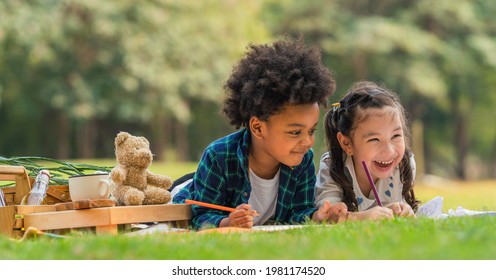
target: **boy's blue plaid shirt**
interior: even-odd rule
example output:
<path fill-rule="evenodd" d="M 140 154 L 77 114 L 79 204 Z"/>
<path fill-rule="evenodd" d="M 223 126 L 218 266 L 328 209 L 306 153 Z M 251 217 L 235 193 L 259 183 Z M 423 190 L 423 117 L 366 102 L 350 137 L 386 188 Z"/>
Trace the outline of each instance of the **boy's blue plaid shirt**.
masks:
<path fill-rule="evenodd" d="M 211 143 L 205 150 L 194 177 L 192 183 L 184 187 L 174 198 L 174 203 L 184 203 L 185 198 L 234 208 L 243 203 L 248 203 L 251 187 L 248 174 L 248 154 L 251 135 L 247 129 L 243 129 Z M 317 210 L 314 206 L 314 197 L 316 176 L 313 161 L 313 153 L 311 149 L 304 157 L 301 164 L 292 169 L 285 165 L 281 165 L 280 177 L 276 211 L 274 220 L 279 223 L 289 224 L 294 223 L 302 223 L 307 219 L 311 219 L 311 215 Z M 192 224 L 195 229 L 208 224 L 218 226 L 221 220 L 230 214 L 223 211 L 192 205 L 193 214 Z"/>

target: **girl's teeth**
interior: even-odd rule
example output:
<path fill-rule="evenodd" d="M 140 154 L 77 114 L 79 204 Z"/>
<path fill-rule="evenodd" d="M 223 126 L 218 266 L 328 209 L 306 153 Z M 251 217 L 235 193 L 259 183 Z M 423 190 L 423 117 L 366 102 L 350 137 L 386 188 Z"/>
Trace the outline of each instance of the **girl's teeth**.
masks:
<path fill-rule="evenodd" d="M 392 160 L 388 162 L 380 161 L 375 161 L 378 166 L 382 168 L 388 168 L 393 162 L 393 160 Z"/>

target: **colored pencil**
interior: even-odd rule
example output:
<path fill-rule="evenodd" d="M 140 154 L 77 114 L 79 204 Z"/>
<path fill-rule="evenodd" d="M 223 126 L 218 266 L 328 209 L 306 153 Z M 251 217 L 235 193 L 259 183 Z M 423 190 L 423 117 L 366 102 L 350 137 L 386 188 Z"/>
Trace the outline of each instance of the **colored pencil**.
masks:
<path fill-rule="evenodd" d="M 193 204 L 209 208 L 225 211 L 230 212 L 237 210 L 234 208 L 223 206 L 218 205 L 209 203 L 192 200 L 187 199 L 184 201 L 188 204 Z M 253 210 L 254 216 L 258 216 L 257 212 Z"/>
<path fill-rule="evenodd" d="M 204 202 L 196 201 L 187 199 L 184 201 L 188 204 L 193 204 L 201 206 L 210 208 L 224 211 L 231 212 L 235 211 L 236 209 L 234 208 L 223 206 L 212 204 Z"/>
<path fill-rule="evenodd" d="M 362 161 L 362 164 L 364 168 L 366 174 L 370 185 L 376 200 L 377 204 L 382 207 L 383 205 L 380 199 L 376 188 L 370 173 L 366 164 L 365 161 Z"/>

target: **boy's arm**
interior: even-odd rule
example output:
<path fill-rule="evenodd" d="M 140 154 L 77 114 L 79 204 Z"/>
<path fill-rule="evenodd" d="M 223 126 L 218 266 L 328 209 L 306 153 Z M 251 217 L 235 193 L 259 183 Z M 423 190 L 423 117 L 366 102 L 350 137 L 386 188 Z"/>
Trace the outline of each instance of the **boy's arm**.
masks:
<path fill-rule="evenodd" d="M 201 159 L 190 189 L 190 199 L 218 205 L 227 206 L 227 189 L 224 172 L 217 162 L 214 154 L 211 150 L 207 149 Z M 208 224 L 218 227 L 222 219 L 227 217 L 229 213 L 224 211 L 193 205 L 192 208 L 192 224 L 194 228 L 200 228 Z"/>

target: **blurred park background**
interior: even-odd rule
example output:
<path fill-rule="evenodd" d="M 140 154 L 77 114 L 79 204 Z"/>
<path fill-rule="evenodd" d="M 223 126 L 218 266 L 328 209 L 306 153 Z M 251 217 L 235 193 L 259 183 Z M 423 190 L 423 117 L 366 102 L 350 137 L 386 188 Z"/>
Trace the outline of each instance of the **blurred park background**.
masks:
<path fill-rule="evenodd" d="M 427 0 L 407 1 L 385 0 L 272 0 L 260 1 L 238 0 L 155 0 L 145 1 L 123 0 L 1 0 L 0 5 L 0 157 L 41 156 L 59 159 L 114 159 L 114 139 L 119 130 L 146 137 L 151 143 L 156 161 L 177 162 L 198 162 L 204 148 L 212 141 L 234 131 L 220 113 L 224 95 L 223 86 L 234 64 L 244 53 L 248 44 L 269 43 L 278 37 L 302 34 L 307 44 L 316 46 L 321 50 L 323 61 L 336 75 L 338 88 L 330 103 L 340 99 L 353 81 L 367 79 L 382 83 L 397 92 L 410 115 L 413 148 L 417 162 L 419 175 L 430 174 L 454 180 L 496 179 L 496 0 Z M 323 129 L 318 128 L 314 149 L 317 163 L 325 149 Z"/>

